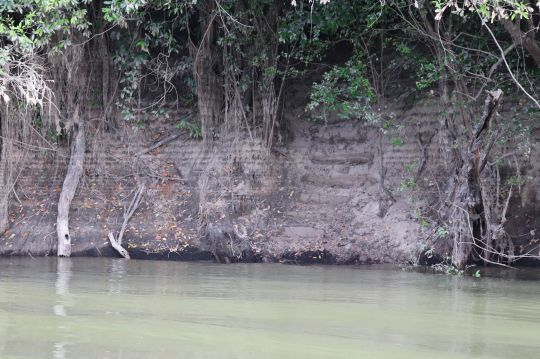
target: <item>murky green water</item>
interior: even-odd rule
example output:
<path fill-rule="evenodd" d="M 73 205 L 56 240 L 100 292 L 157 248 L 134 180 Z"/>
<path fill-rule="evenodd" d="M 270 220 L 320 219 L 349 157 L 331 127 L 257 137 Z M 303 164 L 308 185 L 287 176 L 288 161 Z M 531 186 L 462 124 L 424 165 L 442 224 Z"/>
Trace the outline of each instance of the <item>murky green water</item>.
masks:
<path fill-rule="evenodd" d="M 540 358 L 540 288 L 540 271 L 521 271 L 515 279 L 456 277 L 362 267 L 307 267 L 276 265 L 218 265 L 206 263 L 192 263 L 82 259 L 63 260 L 49 259 L 0 259 L 0 358 L 380 358 Z"/>

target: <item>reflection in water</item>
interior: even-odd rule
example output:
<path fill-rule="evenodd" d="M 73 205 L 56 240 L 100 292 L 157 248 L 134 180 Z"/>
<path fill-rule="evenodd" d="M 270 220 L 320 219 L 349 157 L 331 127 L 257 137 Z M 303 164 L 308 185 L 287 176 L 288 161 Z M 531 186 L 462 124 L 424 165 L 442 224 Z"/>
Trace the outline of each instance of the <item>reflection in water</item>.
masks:
<path fill-rule="evenodd" d="M 56 359 L 63 359 L 67 358 L 66 356 L 66 352 L 65 347 L 66 343 L 54 343 L 53 358 Z"/>
<path fill-rule="evenodd" d="M 69 284 L 72 274 L 72 263 L 70 259 L 66 258 L 58 258 L 57 269 L 57 276 L 55 286 L 58 297 L 57 304 L 53 308 L 54 313 L 59 316 L 66 317 L 66 308 L 73 305 L 73 298 L 70 294 L 69 289 Z"/>
<path fill-rule="evenodd" d="M 117 294 L 122 292 L 123 288 L 123 279 L 125 275 L 126 271 L 126 259 L 116 259 L 111 261 L 111 270 L 109 278 L 109 294 Z"/>
<path fill-rule="evenodd" d="M 488 278 L 461 277 L 404 272 L 375 267 L 303 267 L 276 265 L 237 265 L 223 266 L 207 263 L 186 263 L 114 260 L 106 259 L 0 259 L 0 358 L 177 358 L 233 358 L 237 359 L 304 358 L 438 358 L 537 358 L 540 347 L 537 336 L 540 331 L 540 285 L 532 280 L 540 277 L 540 271 L 529 271 L 533 277 L 527 280 Z"/>
<path fill-rule="evenodd" d="M 70 258 L 58 258 L 57 265 L 57 273 L 55 287 L 57 298 L 56 304 L 53 307 L 54 314 L 61 317 L 67 317 L 68 315 L 66 309 L 73 306 L 74 302 L 73 296 L 71 295 L 69 286 L 72 275 L 72 263 Z M 69 343 L 65 340 L 54 342 L 53 355 L 54 359 L 63 359 L 67 358 L 65 348 Z M 70 329 L 66 321 L 61 321 L 58 327 L 58 331 L 65 334 L 61 337 L 65 338 L 70 335 L 69 331 Z"/>

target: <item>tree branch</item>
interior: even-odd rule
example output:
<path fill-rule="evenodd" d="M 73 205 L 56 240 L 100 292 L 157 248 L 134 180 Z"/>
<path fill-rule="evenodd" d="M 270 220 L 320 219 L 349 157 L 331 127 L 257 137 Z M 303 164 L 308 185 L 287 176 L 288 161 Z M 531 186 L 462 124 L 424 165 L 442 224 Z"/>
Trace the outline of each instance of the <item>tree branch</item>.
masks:
<path fill-rule="evenodd" d="M 139 206 L 142 198 L 144 194 L 145 186 L 144 184 L 141 184 L 135 193 L 128 207 L 124 209 L 123 221 L 122 226 L 117 239 L 115 239 L 114 234 L 111 232 L 108 233 L 108 238 L 112 246 L 122 257 L 126 259 L 130 259 L 130 256 L 127 250 L 122 247 L 122 243 L 123 237 L 129 221 Z"/>

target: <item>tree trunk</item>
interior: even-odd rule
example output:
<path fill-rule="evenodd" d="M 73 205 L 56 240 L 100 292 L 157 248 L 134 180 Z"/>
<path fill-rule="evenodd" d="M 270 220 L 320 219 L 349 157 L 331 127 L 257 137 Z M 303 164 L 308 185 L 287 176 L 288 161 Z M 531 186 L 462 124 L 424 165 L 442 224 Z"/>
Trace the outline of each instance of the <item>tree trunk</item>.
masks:
<path fill-rule="evenodd" d="M 69 231 L 69 211 L 71 203 L 76 191 L 80 178 L 82 174 L 85 154 L 85 135 L 83 123 L 81 122 L 75 124 L 74 130 L 75 134 L 75 139 L 72 146 L 70 160 L 67 173 L 63 185 L 58 204 L 57 230 L 58 242 L 58 249 L 57 253 L 59 257 L 69 257 L 71 254 L 71 237 Z"/>
<path fill-rule="evenodd" d="M 520 24 L 521 19 L 516 21 L 518 22 L 513 22 L 507 19 L 501 20 L 503 25 L 506 30 L 511 36 L 513 40 L 516 44 L 522 45 L 531 56 L 535 62 L 538 68 L 540 68 L 540 43 L 535 39 L 535 35 L 537 31 L 534 28 L 529 30 L 525 33 L 521 31 Z"/>
<path fill-rule="evenodd" d="M 278 105 L 275 93 L 275 88 L 273 82 L 273 78 L 272 80 L 267 82 L 266 90 L 263 90 L 262 98 L 261 100 L 263 120 L 264 130 L 264 139 L 266 144 L 268 148 L 272 147 L 274 136 L 274 130 L 276 126 L 277 117 Z"/>
<path fill-rule="evenodd" d="M 284 77 L 281 78 L 281 84 L 277 92 L 275 84 L 276 75 L 271 69 L 278 70 L 278 44 L 276 34 L 278 31 L 278 8 L 276 2 L 272 2 L 265 12 L 264 17 L 255 19 L 255 26 L 257 30 L 258 39 L 253 41 L 260 44 L 255 48 L 257 52 L 262 54 L 265 59 L 260 70 L 260 77 L 261 104 L 262 110 L 264 131 L 263 135 L 268 148 L 272 147 L 277 123 L 280 100 L 281 95 L 285 81 Z"/>
<path fill-rule="evenodd" d="M 8 156 L 10 143 L 9 144 L 8 121 L 8 104 L 1 104 L 0 113 L 1 140 L 0 171 L 0 234 L 5 232 L 9 226 L 9 214 L 8 210 L 9 204 L 10 184 L 8 160 L 9 160 Z"/>
<path fill-rule="evenodd" d="M 196 70 L 198 107 L 198 111 L 202 129 L 202 134 L 204 139 L 209 139 L 213 138 L 219 124 L 219 120 L 221 115 L 222 101 L 222 95 L 220 81 L 212 69 L 211 60 L 207 59 L 199 60 L 199 62 L 195 67 Z"/>
<path fill-rule="evenodd" d="M 191 48 L 191 55 L 193 58 L 193 67 L 197 90 L 198 107 L 199 117 L 201 123 L 203 139 L 207 139 L 213 137 L 220 120 L 223 103 L 223 95 L 222 86 L 218 72 L 220 58 L 216 50 L 216 32 L 214 8 L 214 1 L 207 0 L 199 2 L 199 10 L 201 14 L 201 38 L 197 48 Z"/>
<path fill-rule="evenodd" d="M 490 141 L 486 141 L 488 134 L 493 126 L 492 123 L 502 95 L 502 90 L 489 92 L 485 102 L 483 115 L 473 134 L 461 169 L 448 188 L 447 194 L 449 210 L 446 216 L 454 238 L 452 253 L 452 263 L 459 268 L 464 268 L 471 259 L 471 255 L 475 246 L 482 247 L 476 242 L 485 239 L 486 226 L 490 224 L 486 220 L 486 212 L 482 195 L 482 171 L 492 146 L 491 141 L 497 137 L 492 137 Z"/>

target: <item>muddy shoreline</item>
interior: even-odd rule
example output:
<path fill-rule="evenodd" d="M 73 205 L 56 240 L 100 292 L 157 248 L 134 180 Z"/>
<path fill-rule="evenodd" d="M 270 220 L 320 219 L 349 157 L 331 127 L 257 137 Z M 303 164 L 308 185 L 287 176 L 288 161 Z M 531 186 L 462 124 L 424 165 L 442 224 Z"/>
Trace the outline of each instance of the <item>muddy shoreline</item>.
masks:
<path fill-rule="evenodd" d="M 379 262 L 369 260 L 361 262 L 354 257 L 350 260 L 346 261 L 338 261 L 332 253 L 326 250 L 319 251 L 291 252 L 286 252 L 279 256 L 266 256 L 250 251 L 245 251 L 238 255 L 233 257 L 229 253 L 219 252 L 214 252 L 204 249 L 193 247 L 188 247 L 180 251 L 165 251 L 133 248 L 128 251 L 132 259 L 139 260 L 180 261 L 212 261 L 225 264 L 232 263 L 278 263 L 304 265 L 314 264 L 335 265 L 364 264 L 375 264 Z M 71 257 L 79 257 L 94 258 L 98 257 L 111 258 L 122 258 L 111 246 L 105 246 L 89 248 L 78 248 L 75 245 Z M 16 251 L 2 248 L 0 252 L 0 257 L 49 257 L 56 256 L 56 251 L 38 252 L 27 251 L 27 252 Z"/>

